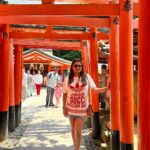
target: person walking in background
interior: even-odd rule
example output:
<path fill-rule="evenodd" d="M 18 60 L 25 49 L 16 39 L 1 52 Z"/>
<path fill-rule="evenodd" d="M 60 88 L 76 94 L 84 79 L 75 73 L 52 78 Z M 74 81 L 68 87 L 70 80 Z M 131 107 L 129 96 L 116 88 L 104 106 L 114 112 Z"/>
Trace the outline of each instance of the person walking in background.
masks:
<path fill-rule="evenodd" d="M 22 81 L 22 99 L 25 100 L 26 100 L 27 96 L 27 75 L 24 68 L 23 68 Z"/>
<path fill-rule="evenodd" d="M 59 82 L 58 80 L 57 84 L 54 89 L 55 96 L 56 102 L 56 107 L 59 107 L 60 103 L 60 99 L 62 94 L 62 82 Z"/>
<path fill-rule="evenodd" d="M 54 71 L 49 72 L 47 75 L 47 90 L 46 103 L 46 107 L 50 106 L 54 106 L 53 101 L 54 92 L 54 88 L 56 85 L 57 81 L 59 77 L 58 71 L 58 67 L 57 69 L 55 66 Z"/>
<path fill-rule="evenodd" d="M 89 99 L 88 101 L 89 95 L 89 89 L 90 89 L 94 92 L 98 93 L 102 93 L 106 91 L 107 89 L 107 87 L 99 88 L 97 88 L 93 80 L 89 74 L 85 74 L 84 72 L 83 65 L 80 59 L 74 59 L 72 62 L 69 75 L 65 77 L 63 84 L 63 115 L 69 117 L 69 120 L 71 125 L 71 129 L 72 137 L 75 149 L 75 150 L 79 150 L 82 137 L 82 133 L 81 131 L 88 111 L 89 105 Z"/>
<path fill-rule="evenodd" d="M 47 78 L 47 74 L 45 70 L 43 73 L 43 83 L 44 87 L 47 87 L 48 83 Z"/>
<path fill-rule="evenodd" d="M 40 95 L 41 87 L 41 86 L 43 82 L 43 75 L 42 77 L 41 73 L 39 69 L 38 72 L 35 77 L 35 83 L 37 95 Z"/>
<path fill-rule="evenodd" d="M 107 67 L 104 63 L 101 67 L 101 71 L 100 78 L 99 87 L 102 87 L 107 86 L 108 82 L 108 76 Z M 109 91 L 102 93 L 99 94 L 99 98 L 101 106 L 101 108 L 105 109 L 106 107 L 107 92 Z"/>
<path fill-rule="evenodd" d="M 34 69 L 32 72 L 33 73 L 32 76 L 32 82 L 31 80 L 32 84 L 31 82 L 32 88 L 33 93 L 35 90 L 35 80 L 36 74 Z"/>
<path fill-rule="evenodd" d="M 30 70 L 27 70 L 27 95 L 28 97 L 32 96 L 32 75 L 30 74 Z"/>

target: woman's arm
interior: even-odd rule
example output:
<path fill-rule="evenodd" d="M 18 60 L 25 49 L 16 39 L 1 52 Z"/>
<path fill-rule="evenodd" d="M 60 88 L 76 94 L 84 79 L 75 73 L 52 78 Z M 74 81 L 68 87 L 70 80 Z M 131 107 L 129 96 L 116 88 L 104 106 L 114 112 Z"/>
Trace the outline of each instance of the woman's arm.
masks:
<path fill-rule="evenodd" d="M 67 93 L 63 93 L 63 108 L 67 107 L 66 106 Z"/>
<path fill-rule="evenodd" d="M 109 89 L 107 87 L 97 88 L 97 87 L 91 90 L 96 93 L 103 93 L 107 91 Z"/>
<path fill-rule="evenodd" d="M 103 93 L 107 91 L 109 89 L 107 87 L 97 88 L 96 85 L 93 80 L 91 76 L 89 74 L 87 75 L 88 79 L 89 86 L 92 91 L 96 93 Z"/>
<path fill-rule="evenodd" d="M 63 105 L 62 109 L 63 107 L 63 112 L 64 116 L 67 116 L 68 114 L 66 106 L 67 93 L 63 93 Z"/>

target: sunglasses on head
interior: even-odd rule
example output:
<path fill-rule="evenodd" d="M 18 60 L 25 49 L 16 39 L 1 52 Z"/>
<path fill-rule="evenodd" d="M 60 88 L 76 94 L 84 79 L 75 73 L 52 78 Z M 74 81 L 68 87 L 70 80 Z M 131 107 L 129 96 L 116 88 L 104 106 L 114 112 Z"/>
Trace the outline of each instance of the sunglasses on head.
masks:
<path fill-rule="evenodd" d="M 81 65 L 74 65 L 75 68 L 79 67 L 79 68 L 83 66 Z"/>

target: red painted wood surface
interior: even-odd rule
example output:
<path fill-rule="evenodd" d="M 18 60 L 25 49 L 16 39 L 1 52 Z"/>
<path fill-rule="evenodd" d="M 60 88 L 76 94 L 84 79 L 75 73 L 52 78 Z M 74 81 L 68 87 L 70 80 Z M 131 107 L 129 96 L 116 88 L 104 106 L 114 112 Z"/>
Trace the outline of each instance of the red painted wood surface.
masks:
<path fill-rule="evenodd" d="M 17 45 L 16 47 L 15 45 L 15 61 L 14 72 L 15 78 L 14 76 L 15 80 L 15 105 L 19 105 L 21 101 L 20 93 L 22 85 L 21 86 L 22 80 L 22 73 L 21 75 L 22 71 L 22 59 L 21 61 L 22 53 L 22 47 Z"/>
<path fill-rule="evenodd" d="M 1 73 L 0 78 L 0 111 L 3 112 L 8 111 L 9 101 L 9 77 L 10 71 L 9 73 L 10 63 L 10 47 L 9 30 L 9 25 L 2 25 L 2 30 L 5 34 L 5 35 L 2 41 L 0 56 L 0 75 Z"/>
<path fill-rule="evenodd" d="M 32 4 L 26 4 L 20 5 L 22 4 L 15 5 L 0 5 L 0 16 L 8 16 L 21 15 L 19 16 L 26 15 L 64 15 L 83 16 L 104 16 L 115 15 L 119 15 L 119 4 L 92 4 L 88 5 L 78 4 L 77 5 L 71 4 L 55 5 L 51 4 L 46 5 Z"/>
<path fill-rule="evenodd" d="M 14 45 L 20 45 L 26 48 L 47 48 L 51 49 L 66 50 L 81 50 L 81 46 L 80 42 L 74 42 L 58 41 L 54 41 L 47 39 L 42 40 L 40 39 L 14 39 L 13 41 Z"/>
<path fill-rule="evenodd" d="M 139 132 L 138 139 L 138 150 L 149 150 L 150 148 L 150 136 L 149 138 L 150 132 L 150 18 L 150 12 L 149 14 L 150 6 L 150 1 L 148 0 L 139 0 L 140 11 L 139 22 L 139 46 L 138 55 L 139 53 L 138 70 L 139 74 L 138 77 L 139 81 L 138 88 L 139 95 L 138 93 L 138 134 Z"/>
<path fill-rule="evenodd" d="M 15 102 L 14 91 L 15 93 L 14 88 L 14 62 L 13 47 L 13 43 L 11 39 L 10 48 L 10 71 L 9 75 L 10 73 L 9 82 L 9 106 L 14 106 L 15 104 Z"/>
<path fill-rule="evenodd" d="M 98 88 L 98 49 L 97 40 L 97 36 L 94 37 L 96 38 L 92 37 L 90 41 L 90 73 L 94 81 Z M 92 107 L 94 112 L 99 112 L 99 103 L 98 94 L 92 92 L 91 96 L 92 98 Z M 91 33 L 95 34 L 96 35 L 96 28 L 91 28 Z"/>
<path fill-rule="evenodd" d="M 119 52 L 120 60 L 120 136 L 120 140 L 122 143 L 129 144 L 133 144 L 133 135 L 134 129 L 133 131 L 134 126 L 133 119 L 133 21 L 133 13 L 132 9 L 127 12 L 124 9 L 124 3 L 127 1 L 125 0 L 120 0 L 120 45 L 120 54 Z M 131 7 L 133 7 L 132 4 L 133 6 L 132 0 L 130 0 Z"/>
<path fill-rule="evenodd" d="M 44 55 L 34 51 L 33 53 L 30 53 L 24 56 L 23 59 L 24 63 L 32 63 L 30 62 L 34 63 L 33 62 L 37 63 L 35 62 L 40 63 L 47 63 L 54 62 L 58 64 L 60 64 L 60 67 L 62 65 L 66 65 L 68 68 L 69 64 L 66 63 L 52 58 L 45 56 Z"/>
<path fill-rule="evenodd" d="M 110 91 L 111 89 L 110 106 L 110 111 L 111 111 L 110 115 L 111 125 L 111 129 L 114 130 L 119 131 L 120 127 L 119 129 L 120 116 L 119 118 L 120 110 L 120 93 L 119 82 L 120 84 L 119 75 L 119 21 L 117 25 L 113 22 L 115 18 L 113 15 L 110 20 L 111 20 L 110 23 L 110 56 L 109 60 L 110 68 L 110 82 L 111 86 Z"/>

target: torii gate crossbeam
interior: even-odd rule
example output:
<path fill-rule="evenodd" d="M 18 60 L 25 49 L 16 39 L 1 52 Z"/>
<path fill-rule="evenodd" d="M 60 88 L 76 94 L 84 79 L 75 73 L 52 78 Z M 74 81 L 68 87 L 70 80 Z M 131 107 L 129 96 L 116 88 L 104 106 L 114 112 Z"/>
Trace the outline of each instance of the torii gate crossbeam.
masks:
<path fill-rule="evenodd" d="M 112 15 L 119 16 L 119 4 L 93 4 L 87 5 L 89 4 L 84 5 L 80 4 L 70 4 L 56 5 L 50 4 L 44 5 L 32 4 L 16 5 L 12 5 L 8 4 L 10 5 L 0 5 L 0 16 L 6 16 L 19 15 L 23 16 L 21 15 L 64 15 L 83 16 L 108 16 Z"/>

